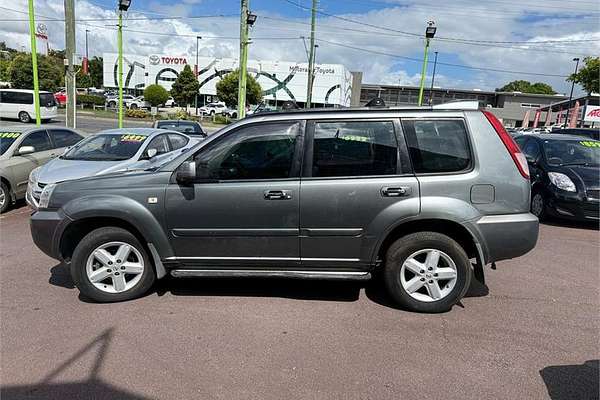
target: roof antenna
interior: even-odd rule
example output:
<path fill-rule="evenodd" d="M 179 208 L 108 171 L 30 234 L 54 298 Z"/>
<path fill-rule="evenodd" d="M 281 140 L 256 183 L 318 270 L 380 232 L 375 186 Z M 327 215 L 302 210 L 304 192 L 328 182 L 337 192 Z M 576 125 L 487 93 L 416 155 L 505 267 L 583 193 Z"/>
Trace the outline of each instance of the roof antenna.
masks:
<path fill-rule="evenodd" d="M 372 99 L 364 106 L 369 107 L 386 107 L 386 105 L 382 98 L 378 97 L 376 97 Z"/>

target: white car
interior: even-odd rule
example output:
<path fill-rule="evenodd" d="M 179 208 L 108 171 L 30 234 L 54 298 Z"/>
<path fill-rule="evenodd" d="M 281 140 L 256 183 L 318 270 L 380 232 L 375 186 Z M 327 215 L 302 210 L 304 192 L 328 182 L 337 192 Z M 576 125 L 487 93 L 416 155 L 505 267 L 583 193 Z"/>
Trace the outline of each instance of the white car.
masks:
<path fill-rule="evenodd" d="M 216 103 L 212 103 L 206 104 L 206 105 L 199 108 L 200 112 L 203 114 L 209 115 L 214 116 L 212 115 L 220 114 L 224 111 L 225 111 L 227 107 L 226 107 L 225 103 L 221 102 L 214 102 Z"/>
<path fill-rule="evenodd" d="M 131 100 L 124 101 L 124 103 L 127 108 L 134 109 L 149 109 L 151 108 L 151 104 L 145 100 L 143 96 L 139 96 Z"/>
<path fill-rule="evenodd" d="M 118 105 L 119 99 L 118 95 L 113 97 L 108 97 L 106 102 L 108 107 L 113 108 L 117 107 Z M 127 101 L 131 101 L 135 99 L 136 97 L 131 95 L 127 95 L 123 94 L 123 100 L 125 107 L 127 103 Z"/>
<path fill-rule="evenodd" d="M 21 89 L 0 89 L 0 118 L 4 118 L 19 119 L 22 123 L 27 123 L 35 119 L 36 115 L 34 101 L 34 91 Z M 53 93 L 45 91 L 39 91 L 40 105 L 40 119 L 45 122 L 57 117 L 57 103 Z"/>
<path fill-rule="evenodd" d="M 169 97 L 165 103 L 164 106 L 167 107 L 175 107 L 176 103 L 173 97 Z"/>

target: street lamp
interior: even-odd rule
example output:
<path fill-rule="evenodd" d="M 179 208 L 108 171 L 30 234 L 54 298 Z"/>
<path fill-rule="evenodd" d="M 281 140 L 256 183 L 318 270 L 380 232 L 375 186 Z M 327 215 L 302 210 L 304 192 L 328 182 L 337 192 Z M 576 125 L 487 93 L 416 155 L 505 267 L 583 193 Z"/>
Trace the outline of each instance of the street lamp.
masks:
<path fill-rule="evenodd" d="M 123 11 L 127 11 L 131 4 L 131 0 L 119 0 L 118 4 L 119 8 L 118 21 L 118 64 L 119 104 L 118 124 L 119 128 L 123 128 L 123 54 L 122 31 L 122 17 Z"/>
<path fill-rule="evenodd" d="M 427 26 L 425 32 L 425 36 L 426 40 L 425 45 L 424 57 L 421 75 L 419 94 L 418 101 L 418 105 L 421 106 L 423 101 L 423 96 L 425 76 L 427 67 L 428 57 L 428 52 L 430 41 L 435 35 L 437 29 L 434 21 L 428 21 Z"/>
<path fill-rule="evenodd" d="M 248 26 L 252 27 L 255 23 L 257 19 L 257 15 L 252 13 L 250 10 L 247 15 L 247 19 L 246 21 L 248 25 Z"/>
<path fill-rule="evenodd" d="M 566 128 L 568 123 L 569 113 L 571 106 L 571 104 L 573 93 L 575 81 L 573 79 L 572 86 L 570 91 L 569 102 L 567 107 L 567 111 L 563 127 Z M 577 57 L 572 60 L 577 62 L 576 63 L 574 74 L 577 74 L 578 68 L 578 66 L 580 59 Z"/>
<path fill-rule="evenodd" d="M 127 11 L 129 8 L 131 4 L 131 0 L 119 0 L 119 11 Z"/>

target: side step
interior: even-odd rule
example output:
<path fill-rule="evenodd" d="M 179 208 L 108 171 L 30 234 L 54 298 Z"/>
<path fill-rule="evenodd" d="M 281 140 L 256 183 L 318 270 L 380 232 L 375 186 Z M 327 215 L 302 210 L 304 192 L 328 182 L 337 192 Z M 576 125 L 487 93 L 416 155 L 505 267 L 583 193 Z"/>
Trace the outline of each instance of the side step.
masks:
<path fill-rule="evenodd" d="M 326 271 L 274 270 L 224 270 L 202 269 L 174 269 L 169 272 L 174 277 L 258 277 L 281 278 L 312 279 L 341 280 L 369 280 L 371 276 L 370 272 L 356 271 Z"/>

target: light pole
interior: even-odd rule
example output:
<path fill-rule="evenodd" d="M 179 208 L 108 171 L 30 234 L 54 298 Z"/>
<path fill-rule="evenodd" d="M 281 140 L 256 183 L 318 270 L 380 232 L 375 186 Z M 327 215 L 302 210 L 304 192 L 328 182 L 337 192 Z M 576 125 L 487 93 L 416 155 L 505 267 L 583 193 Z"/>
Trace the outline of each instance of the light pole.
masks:
<path fill-rule="evenodd" d="M 200 36 L 196 36 L 196 55 L 195 74 L 196 80 L 198 80 L 199 72 L 199 40 L 203 38 Z M 198 116 L 198 93 L 196 93 L 195 100 L 195 110 L 196 116 Z"/>
<path fill-rule="evenodd" d="M 118 124 L 119 128 L 123 128 L 123 54 L 122 31 L 122 17 L 123 11 L 127 11 L 131 4 L 131 0 L 119 0 L 118 30 L 118 65 L 119 103 Z"/>
<path fill-rule="evenodd" d="M 34 5 L 33 0 L 28 0 L 29 16 L 29 24 L 31 44 L 31 52 L 32 62 L 34 90 L 34 104 L 36 115 L 36 125 L 41 125 L 40 107 L 39 88 L 38 72 L 37 57 L 37 51 L 35 31 L 35 26 Z"/>
<path fill-rule="evenodd" d="M 438 53 L 436 50 L 435 54 L 434 63 L 433 73 L 432 76 L 430 92 L 429 97 L 429 105 L 432 105 L 433 101 L 433 93 L 435 76 L 436 72 L 436 68 L 437 62 Z"/>
<path fill-rule="evenodd" d="M 425 36 L 426 40 L 425 44 L 424 57 L 421 74 L 419 94 L 418 101 L 418 105 L 421 106 L 423 101 L 423 96 L 425 76 L 427 68 L 428 57 L 428 53 L 430 41 L 435 35 L 436 31 L 435 22 L 433 21 L 428 21 L 428 25 L 425 32 Z"/>
<path fill-rule="evenodd" d="M 89 60 L 88 45 L 88 33 L 91 31 L 86 29 L 85 32 L 85 49 L 86 59 Z"/>
<path fill-rule="evenodd" d="M 248 26 L 252 27 L 256 21 L 257 17 L 256 15 L 251 13 L 248 8 L 248 0 L 241 0 L 240 32 L 240 49 L 239 72 L 238 97 L 238 118 L 245 118 L 246 92 L 247 67 L 248 47 L 249 42 L 248 37 Z"/>
<path fill-rule="evenodd" d="M 573 93 L 575 81 L 572 81 L 572 86 L 570 91 L 569 102 L 567 107 L 567 111 L 564 123 L 563 128 L 566 128 L 568 123 L 569 113 L 571 106 L 571 104 Z M 577 74 L 578 68 L 578 66 L 580 59 L 576 57 L 577 58 L 573 58 L 573 61 L 576 61 L 576 64 L 574 74 Z"/>
<path fill-rule="evenodd" d="M 316 15 L 318 0 L 312 0 L 311 19 L 311 26 L 310 49 L 309 58 L 308 73 L 307 92 L 307 96 L 305 106 L 306 108 L 310 108 L 312 104 L 312 87 L 314 79 L 314 74 L 315 52 L 316 48 L 315 41 Z"/>

